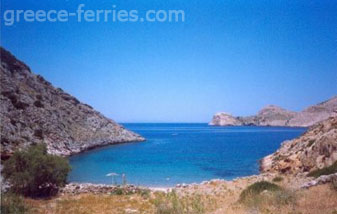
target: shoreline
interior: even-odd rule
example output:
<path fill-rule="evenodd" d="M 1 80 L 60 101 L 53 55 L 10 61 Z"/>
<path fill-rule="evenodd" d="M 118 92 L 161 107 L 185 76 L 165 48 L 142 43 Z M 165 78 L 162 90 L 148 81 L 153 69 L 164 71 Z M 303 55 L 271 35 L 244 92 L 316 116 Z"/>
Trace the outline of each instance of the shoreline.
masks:
<path fill-rule="evenodd" d="M 231 180 L 222 179 L 216 178 L 208 180 L 205 180 L 198 183 L 194 182 L 195 183 L 179 183 L 173 186 L 147 186 L 130 184 L 122 185 L 115 185 L 98 183 L 82 182 L 71 182 L 67 183 L 65 187 L 61 189 L 66 189 L 72 186 L 78 189 L 83 189 L 90 188 L 94 188 L 101 189 L 99 188 L 106 190 L 106 189 L 125 188 L 144 189 L 143 190 L 147 189 L 152 191 L 154 192 L 158 191 L 163 192 L 169 192 L 173 190 L 174 189 L 183 189 L 195 186 L 199 186 L 206 185 L 213 183 L 218 183 L 218 182 L 230 184 L 235 183 L 246 180 L 265 179 L 273 177 L 275 175 L 272 173 L 259 173 L 261 174 L 256 174 L 248 176 L 238 177 Z"/>

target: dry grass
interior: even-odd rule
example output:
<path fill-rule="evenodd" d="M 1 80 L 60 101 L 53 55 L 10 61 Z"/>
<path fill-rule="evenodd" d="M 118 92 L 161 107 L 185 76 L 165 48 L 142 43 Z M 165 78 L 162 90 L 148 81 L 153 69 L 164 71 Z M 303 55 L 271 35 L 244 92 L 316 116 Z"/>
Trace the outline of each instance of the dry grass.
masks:
<path fill-rule="evenodd" d="M 139 195 L 104 195 L 82 194 L 83 195 L 71 196 L 63 196 L 49 200 L 35 200 L 27 199 L 26 202 L 31 208 L 31 213 L 42 214 L 114 214 L 137 213 L 154 213 L 154 206 L 148 201 L 150 200 L 144 198 Z"/>
<path fill-rule="evenodd" d="M 330 184 L 325 184 L 327 185 L 322 185 L 314 187 L 308 190 L 305 190 L 299 193 L 297 197 L 298 197 L 297 205 L 296 206 L 296 210 L 303 214 L 332 214 L 336 213 L 337 214 L 337 191 L 332 188 Z"/>
<path fill-rule="evenodd" d="M 221 211 L 213 213 L 222 214 L 222 213 L 231 214 L 245 214 L 249 213 L 270 214 L 274 213 L 276 214 L 280 213 L 291 214 L 337 214 L 337 192 L 328 184 L 311 188 L 307 190 L 302 190 L 295 192 L 274 192 L 277 194 L 265 194 L 254 199 L 253 198 L 254 203 L 248 205 L 239 203 L 229 207 L 230 208 L 225 210 L 223 209 L 218 209 Z"/>
<path fill-rule="evenodd" d="M 236 186 L 220 183 L 201 186 L 197 186 L 177 191 L 177 195 L 167 195 L 163 193 L 151 193 L 147 198 L 138 194 L 128 195 L 97 195 L 89 194 L 60 196 L 49 200 L 39 200 L 25 199 L 26 204 L 31 207 L 30 212 L 36 214 L 111 214 L 144 213 L 148 214 L 165 213 L 169 214 L 176 213 L 188 213 L 195 214 L 194 209 L 199 211 L 195 213 L 230 214 L 244 214 L 248 213 L 271 214 L 285 213 L 286 214 L 337 214 L 337 191 L 333 189 L 331 184 L 322 185 L 311 188 L 307 190 L 301 190 L 294 192 L 288 190 L 272 192 L 264 192 L 252 200 L 253 203 L 247 205 L 239 202 L 239 197 L 244 188 L 242 185 Z M 183 211 L 186 207 L 190 207 L 189 212 Z M 172 212 L 172 207 L 175 207 Z"/>
<path fill-rule="evenodd" d="M 198 195 L 186 196 L 180 196 L 174 191 L 171 192 L 166 194 L 164 193 L 157 193 L 153 199 L 152 198 L 152 203 L 155 205 L 156 209 L 156 214 L 201 214 L 205 213 L 205 205 L 204 207 L 205 200 L 202 199 L 202 196 Z"/>

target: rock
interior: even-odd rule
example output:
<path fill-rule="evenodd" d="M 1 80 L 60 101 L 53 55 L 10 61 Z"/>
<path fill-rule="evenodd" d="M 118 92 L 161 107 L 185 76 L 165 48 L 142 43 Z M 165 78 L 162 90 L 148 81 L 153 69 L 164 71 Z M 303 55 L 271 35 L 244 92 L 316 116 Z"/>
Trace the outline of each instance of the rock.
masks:
<path fill-rule="evenodd" d="M 138 210 L 127 208 L 126 210 L 125 208 L 125 213 L 128 214 L 139 213 Z"/>
<path fill-rule="evenodd" d="M 335 174 L 327 175 L 323 175 L 314 180 L 308 182 L 303 184 L 301 187 L 303 189 L 307 189 L 311 187 L 319 185 L 328 183 L 333 182 L 334 179 L 337 179 L 337 173 L 333 173 Z"/>
<path fill-rule="evenodd" d="M 80 194 L 84 193 L 103 194 L 108 194 L 112 193 L 117 190 L 122 190 L 124 194 L 129 194 L 140 193 L 146 191 L 150 191 L 150 189 L 142 187 L 138 187 L 133 185 L 119 186 L 108 185 L 102 184 L 82 183 L 70 183 L 61 189 L 60 188 L 60 193 L 65 194 Z"/>
<path fill-rule="evenodd" d="M 1 174 L 2 174 L 3 165 L 0 163 L 0 191 L 3 192 L 7 192 L 10 188 L 10 183 L 7 181 L 5 181 Z"/>
<path fill-rule="evenodd" d="M 301 127 L 308 127 L 316 123 L 327 119 L 332 116 L 337 116 L 337 95 L 327 101 L 321 103 L 310 107 L 300 112 L 293 112 L 274 105 L 267 106 L 259 111 L 257 115 L 253 116 L 245 117 L 235 117 L 229 114 L 225 113 L 218 113 L 214 116 L 209 125 L 222 126 L 230 126 L 228 125 L 237 126 L 245 125 L 262 126 L 278 126 Z"/>
<path fill-rule="evenodd" d="M 234 117 L 231 115 L 227 113 L 222 112 L 220 113 L 216 113 L 218 114 L 214 115 L 212 120 L 209 124 L 209 125 L 224 126 L 238 126 L 242 125 L 242 123 L 238 118 Z"/>
<path fill-rule="evenodd" d="M 301 136 L 293 140 L 283 142 L 280 148 L 274 153 L 265 157 L 261 161 L 261 172 L 275 172 L 285 174 L 295 174 L 307 172 L 332 165 L 337 159 L 337 116 L 330 118 L 315 125 L 310 128 Z"/>
<path fill-rule="evenodd" d="M 91 148 L 111 144 L 135 141 L 142 141 L 145 139 L 137 134 L 127 130 L 112 120 L 107 118 L 100 113 L 96 111 L 90 106 L 81 102 L 61 89 L 53 87 L 52 84 L 45 80 L 42 76 L 33 74 L 29 67 L 22 62 L 18 60 L 9 52 L 1 47 L 0 84 L 0 100 L 1 104 L 0 108 L 1 150 L 1 156 L 3 159 L 7 158 L 17 149 L 23 148 L 33 143 L 45 143 L 49 153 L 59 155 L 69 155 L 83 151 Z"/>

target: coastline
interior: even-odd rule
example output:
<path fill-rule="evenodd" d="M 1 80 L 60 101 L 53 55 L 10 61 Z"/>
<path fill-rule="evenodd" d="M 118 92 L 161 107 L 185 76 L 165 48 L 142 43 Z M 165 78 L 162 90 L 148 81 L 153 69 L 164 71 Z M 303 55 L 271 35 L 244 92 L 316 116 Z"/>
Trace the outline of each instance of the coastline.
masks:
<path fill-rule="evenodd" d="M 93 150 L 100 149 L 104 149 L 104 147 L 112 146 L 116 145 L 129 144 L 145 142 L 148 140 L 140 135 L 139 139 L 133 140 L 119 141 L 108 143 L 103 144 L 95 145 L 91 147 L 88 147 L 83 149 L 82 146 L 80 149 L 82 150 L 78 151 L 68 154 L 61 154 L 61 156 L 66 157 L 68 158 L 76 155 L 80 155 Z"/>
<path fill-rule="evenodd" d="M 150 190 L 154 192 L 158 191 L 161 192 L 169 192 L 173 190 L 193 188 L 193 187 L 207 185 L 214 183 L 220 183 L 233 184 L 241 182 L 239 181 L 244 181 L 270 179 L 276 175 L 269 173 L 259 173 L 261 174 L 240 177 L 230 180 L 220 179 L 216 179 L 218 178 L 203 181 L 199 183 L 185 183 L 177 184 L 173 186 L 148 186 L 128 184 L 124 185 L 112 185 L 99 183 L 77 182 L 70 182 L 63 188 L 61 192 L 69 192 L 69 190 L 78 190 L 77 195 L 78 193 L 91 192 L 95 193 L 99 192 L 104 193 L 109 189 L 112 190 L 116 188 L 121 188 L 142 189 L 146 189 Z"/>

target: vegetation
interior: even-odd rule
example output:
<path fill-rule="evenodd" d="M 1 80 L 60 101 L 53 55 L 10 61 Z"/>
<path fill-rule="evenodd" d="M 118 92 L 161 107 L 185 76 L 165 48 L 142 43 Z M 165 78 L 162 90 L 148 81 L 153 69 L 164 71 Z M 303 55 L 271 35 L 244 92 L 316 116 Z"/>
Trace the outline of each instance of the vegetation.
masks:
<path fill-rule="evenodd" d="M 39 145 L 34 145 L 25 150 L 15 152 L 11 158 L 4 163 L 3 174 L 5 180 L 11 182 L 11 192 L 24 195 L 24 196 L 37 197 L 47 197 L 56 194 L 59 187 L 63 186 L 66 182 L 67 176 L 70 170 L 70 165 L 66 159 L 53 155 L 47 154 L 47 150 L 45 144 L 37 144 Z"/>
<path fill-rule="evenodd" d="M 337 161 L 335 162 L 331 165 L 332 166 L 321 168 L 323 169 L 318 169 L 311 172 L 306 176 L 312 177 L 316 177 L 315 178 L 319 177 L 323 175 L 328 175 L 332 174 L 337 173 Z"/>
<path fill-rule="evenodd" d="M 283 177 L 278 176 L 272 179 L 274 180 L 271 181 L 275 182 L 279 182 L 283 181 Z"/>
<path fill-rule="evenodd" d="M 24 214 L 28 212 L 28 208 L 26 206 L 22 197 L 11 193 L 6 193 L 1 195 L 1 213 L 4 214 Z"/>
<path fill-rule="evenodd" d="M 153 201 L 152 201 L 155 206 L 156 210 L 156 214 L 200 214 L 205 213 L 205 209 L 202 201 L 200 196 L 194 196 L 190 198 L 185 198 L 179 197 L 175 191 L 171 191 L 173 192 L 158 194 Z"/>
<path fill-rule="evenodd" d="M 253 208 L 262 212 L 268 211 L 269 214 L 269 209 L 277 209 L 275 210 L 281 209 L 284 205 L 289 206 L 294 206 L 296 197 L 294 193 L 286 190 L 282 188 L 275 184 L 265 181 L 260 181 L 262 182 L 257 182 L 249 186 L 241 193 L 240 197 L 239 202 L 244 204 L 246 207 Z"/>
<path fill-rule="evenodd" d="M 120 195 L 118 196 L 127 195 L 133 195 L 137 194 L 143 197 L 144 198 L 149 198 L 150 194 L 151 193 L 149 189 L 141 189 L 143 188 L 137 189 L 130 189 L 126 186 L 117 186 L 111 191 L 110 195 Z"/>
<path fill-rule="evenodd" d="M 111 195 L 128 195 L 129 193 L 130 192 L 126 192 L 124 188 L 120 187 L 116 187 L 111 193 Z"/>
<path fill-rule="evenodd" d="M 240 195 L 240 201 L 244 201 L 251 197 L 254 197 L 258 195 L 264 191 L 269 191 L 273 192 L 281 190 L 281 189 L 278 185 L 265 181 L 259 181 L 261 182 L 257 182 L 249 186 L 244 190 L 242 192 Z"/>
<path fill-rule="evenodd" d="M 175 193 L 154 192 L 150 192 L 148 197 L 143 197 L 141 192 L 137 192 L 131 195 L 115 195 L 86 193 L 77 195 L 69 194 L 62 195 L 45 199 L 40 199 L 24 198 L 24 204 L 30 209 L 24 214 L 44 214 L 48 213 L 59 214 L 106 214 L 149 213 L 153 214 L 168 213 L 188 214 L 213 213 L 239 214 L 254 213 L 268 214 L 275 213 L 295 214 L 314 213 L 325 213 L 330 214 L 335 213 L 337 205 L 336 197 L 337 192 L 332 189 L 329 184 L 325 184 L 306 189 L 301 189 L 294 192 L 290 192 L 283 188 L 278 192 L 264 191 L 252 198 L 252 201 L 255 202 L 254 206 L 247 206 L 247 204 L 236 203 L 240 193 L 238 189 L 232 190 L 225 188 L 221 185 L 213 185 L 209 186 L 204 190 L 205 186 L 194 189 L 179 190 Z"/>
<path fill-rule="evenodd" d="M 154 213 L 154 207 L 148 200 L 144 200 L 142 197 L 137 194 L 131 195 L 118 195 L 96 194 L 82 194 L 80 195 L 62 195 L 45 200 L 26 198 L 25 202 L 28 206 L 29 204 L 31 212 L 28 214 L 45 214 L 49 213 L 54 214 L 112 214 L 141 213 Z"/>

